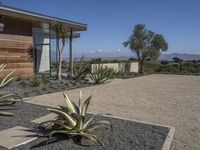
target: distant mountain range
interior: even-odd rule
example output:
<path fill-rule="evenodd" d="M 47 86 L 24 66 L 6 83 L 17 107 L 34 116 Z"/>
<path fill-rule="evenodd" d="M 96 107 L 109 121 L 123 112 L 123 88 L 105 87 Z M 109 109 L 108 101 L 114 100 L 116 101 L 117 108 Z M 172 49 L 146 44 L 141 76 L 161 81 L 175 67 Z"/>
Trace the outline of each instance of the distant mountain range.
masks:
<path fill-rule="evenodd" d="M 161 54 L 159 60 L 166 60 L 170 61 L 173 60 L 174 57 L 177 57 L 183 60 L 200 60 L 200 54 L 184 54 L 176 53 L 172 53 L 170 54 Z M 126 55 L 127 56 L 119 56 L 107 55 L 101 56 L 103 55 L 96 55 L 90 56 L 92 55 L 87 56 L 89 55 L 84 55 L 84 60 L 89 60 L 97 58 L 101 58 L 103 60 L 115 60 L 113 59 L 122 60 L 127 60 L 131 58 L 137 58 L 135 57 L 134 57 L 130 55 L 130 57 Z M 74 60 L 76 61 L 80 60 L 80 57 L 75 57 Z M 70 59 L 65 57 L 63 60 L 68 60 Z M 55 60 L 55 58 L 52 59 Z"/>
<path fill-rule="evenodd" d="M 171 60 L 175 57 L 177 57 L 183 60 L 200 60 L 200 54 L 182 54 L 176 53 L 173 53 L 169 54 L 164 54 L 160 55 L 160 58 L 158 59 L 163 60 Z"/>

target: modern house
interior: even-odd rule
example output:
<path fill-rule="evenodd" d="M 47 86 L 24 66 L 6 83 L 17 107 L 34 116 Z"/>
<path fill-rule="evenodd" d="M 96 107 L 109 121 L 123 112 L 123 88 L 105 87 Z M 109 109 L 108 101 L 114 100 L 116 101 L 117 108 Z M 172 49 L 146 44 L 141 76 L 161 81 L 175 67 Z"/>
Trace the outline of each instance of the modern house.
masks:
<path fill-rule="evenodd" d="M 79 32 L 87 30 L 87 25 L 85 24 L 75 22 L 40 14 L 38 13 L 28 11 L 6 6 L 0 4 L 0 64 L 4 63 L 8 64 L 6 71 L 16 70 L 15 74 L 19 76 L 31 76 L 35 73 L 41 73 L 45 72 L 46 73 L 51 72 L 51 59 L 53 39 L 55 39 L 53 32 L 50 28 L 50 25 L 54 23 L 62 23 L 69 28 L 69 35 L 65 38 L 69 38 L 69 50 L 70 62 L 71 66 L 73 65 L 72 46 L 72 39 L 80 37 L 80 33 Z"/>

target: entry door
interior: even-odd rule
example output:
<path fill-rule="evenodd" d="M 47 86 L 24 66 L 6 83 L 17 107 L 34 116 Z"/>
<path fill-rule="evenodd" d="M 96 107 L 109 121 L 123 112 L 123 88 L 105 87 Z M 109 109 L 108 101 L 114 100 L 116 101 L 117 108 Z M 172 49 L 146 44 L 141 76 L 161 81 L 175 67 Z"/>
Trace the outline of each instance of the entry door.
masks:
<path fill-rule="evenodd" d="M 39 73 L 43 73 L 48 72 L 49 74 L 50 70 L 50 44 L 39 44 L 37 45 L 36 43 L 35 48 L 35 50 L 36 54 L 35 52 L 36 60 L 35 58 L 36 72 Z"/>

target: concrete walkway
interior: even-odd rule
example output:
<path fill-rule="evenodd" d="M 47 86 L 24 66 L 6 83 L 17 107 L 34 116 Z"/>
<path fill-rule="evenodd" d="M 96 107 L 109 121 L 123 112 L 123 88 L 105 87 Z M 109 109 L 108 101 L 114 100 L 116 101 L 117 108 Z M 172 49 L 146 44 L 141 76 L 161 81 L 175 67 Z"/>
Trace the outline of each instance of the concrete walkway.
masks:
<path fill-rule="evenodd" d="M 89 110 L 91 112 L 107 114 L 110 114 L 131 119 L 163 124 L 174 126 L 176 129 L 174 138 L 172 143 L 171 150 L 200 150 L 200 81 L 200 76 L 167 75 L 149 75 L 147 76 L 124 80 L 115 80 L 109 83 L 101 85 L 67 91 L 66 92 L 72 100 L 78 100 L 79 92 L 81 89 L 83 93 L 83 99 L 93 94 L 93 98 Z M 54 106 L 62 104 L 65 104 L 63 98 L 62 93 L 55 93 L 51 94 L 45 95 L 35 97 L 28 102 L 43 105 L 50 106 Z"/>

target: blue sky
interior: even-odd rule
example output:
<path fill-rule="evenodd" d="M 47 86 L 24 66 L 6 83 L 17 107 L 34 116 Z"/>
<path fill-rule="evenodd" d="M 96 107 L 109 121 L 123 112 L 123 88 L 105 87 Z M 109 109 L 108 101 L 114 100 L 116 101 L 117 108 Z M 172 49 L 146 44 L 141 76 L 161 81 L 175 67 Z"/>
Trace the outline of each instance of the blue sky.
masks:
<path fill-rule="evenodd" d="M 86 55 L 111 55 L 126 56 L 131 55 L 130 51 L 126 48 L 124 48 L 122 44 L 129 36 L 135 24 L 141 23 L 146 25 L 146 27 L 158 33 L 161 33 L 167 39 L 169 46 L 168 53 L 200 53 L 200 4 L 200 0 L 134 0 L 42 0 L 0 0 L 3 4 L 37 12 L 57 17 L 75 21 L 88 24 L 88 31 L 81 33 L 81 38 L 74 40 L 74 45 L 75 55 L 85 54 Z"/>

